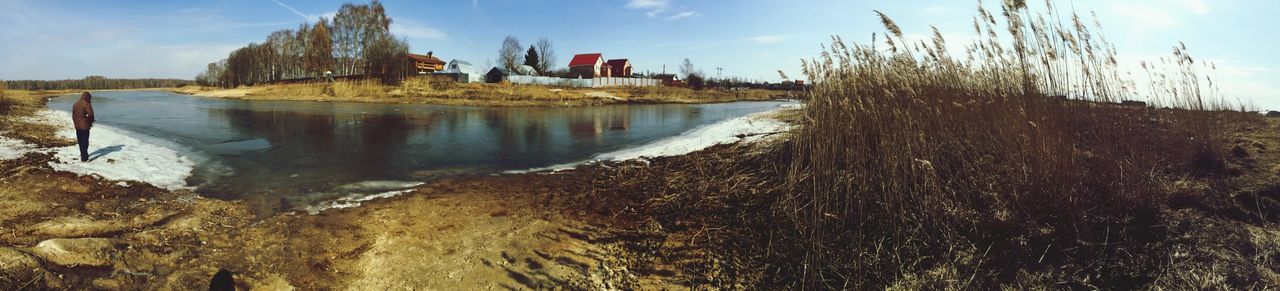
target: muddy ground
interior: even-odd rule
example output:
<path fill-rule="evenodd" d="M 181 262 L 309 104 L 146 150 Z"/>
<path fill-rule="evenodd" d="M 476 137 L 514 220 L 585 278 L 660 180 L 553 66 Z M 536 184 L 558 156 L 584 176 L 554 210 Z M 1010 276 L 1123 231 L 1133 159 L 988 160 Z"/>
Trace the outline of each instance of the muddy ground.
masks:
<path fill-rule="evenodd" d="M 0 285 L 25 289 L 154 289 L 187 290 L 204 288 L 219 267 L 234 272 L 240 287 L 255 289 L 350 289 L 371 290 L 421 288 L 476 289 L 494 288 L 535 289 L 558 287 L 594 289 L 676 286 L 674 279 L 639 275 L 628 271 L 628 254 L 608 226 L 610 208 L 575 204 L 591 181 L 564 174 L 551 175 L 535 174 L 444 180 L 421 186 L 414 193 L 368 203 L 358 208 L 328 210 L 318 215 L 285 213 L 258 220 L 245 202 L 208 199 L 187 191 L 170 192 L 146 185 L 102 180 L 56 172 L 47 167 L 48 154 L 30 154 L 21 159 L 0 162 L 0 266 Z"/>
<path fill-rule="evenodd" d="M 596 189 L 613 182 L 620 169 L 644 166 L 641 162 L 600 166 L 556 174 L 532 174 L 449 178 L 431 182 L 400 196 L 367 202 L 357 208 L 331 209 L 314 216 L 302 211 L 282 213 L 254 205 L 255 201 L 209 199 L 190 191 L 169 191 L 138 182 L 108 180 L 55 171 L 48 165 L 54 157 L 46 153 L 29 153 L 18 159 L 0 160 L 0 287 L 11 289 L 189 290 L 206 288 L 219 268 L 231 271 L 241 289 L 367 290 L 390 289 L 636 289 L 674 289 L 691 282 L 673 269 L 630 247 L 657 238 L 652 232 L 636 231 L 644 226 L 628 206 L 640 202 L 622 197 L 597 197 Z M 43 107 L 46 96 L 68 92 L 26 92 L 17 96 L 18 105 L 0 116 L 0 133 L 45 148 L 73 144 L 51 134 L 50 125 L 23 119 Z"/>

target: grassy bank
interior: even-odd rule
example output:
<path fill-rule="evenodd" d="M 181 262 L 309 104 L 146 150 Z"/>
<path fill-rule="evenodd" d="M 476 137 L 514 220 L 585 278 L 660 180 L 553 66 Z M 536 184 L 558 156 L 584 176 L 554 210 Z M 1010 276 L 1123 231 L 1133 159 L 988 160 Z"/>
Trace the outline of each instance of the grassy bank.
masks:
<path fill-rule="evenodd" d="M 43 91 L 21 90 L 5 90 L 0 87 L 0 133 L 24 140 L 43 147 L 72 145 L 74 141 L 59 138 L 54 135 L 56 131 L 55 126 L 32 121 L 27 118 L 40 110 L 44 109 L 46 98 L 53 96 L 81 92 L 77 90 L 59 90 Z"/>
<path fill-rule="evenodd" d="M 766 100 L 793 96 L 793 92 L 752 89 L 744 91 L 694 90 L 686 88 L 658 87 L 565 88 L 531 85 L 429 82 L 424 79 L 410 78 L 398 86 L 386 86 L 374 81 L 341 81 L 334 83 L 315 83 L 264 85 L 225 89 L 202 87 L 184 87 L 170 90 L 175 92 L 200 96 L 260 100 L 337 101 L 382 103 L 421 103 L 455 105 L 511 106 L 582 106 L 623 103 L 707 103 L 752 100 Z"/>

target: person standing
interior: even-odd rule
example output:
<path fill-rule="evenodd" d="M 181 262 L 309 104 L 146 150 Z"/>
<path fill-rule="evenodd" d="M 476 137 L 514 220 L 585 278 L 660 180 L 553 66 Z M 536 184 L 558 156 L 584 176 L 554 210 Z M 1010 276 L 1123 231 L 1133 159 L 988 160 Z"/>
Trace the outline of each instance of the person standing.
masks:
<path fill-rule="evenodd" d="M 89 133 L 95 118 L 91 100 L 92 96 L 88 91 L 84 91 L 78 101 L 74 103 L 71 112 L 77 138 L 82 162 L 88 162 Z"/>

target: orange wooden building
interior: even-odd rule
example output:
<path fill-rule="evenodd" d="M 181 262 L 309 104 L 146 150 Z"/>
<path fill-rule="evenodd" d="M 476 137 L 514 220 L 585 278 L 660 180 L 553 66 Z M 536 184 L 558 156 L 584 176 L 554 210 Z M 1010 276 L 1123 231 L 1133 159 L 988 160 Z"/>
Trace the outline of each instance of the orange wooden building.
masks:
<path fill-rule="evenodd" d="M 413 62 L 415 74 L 428 74 L 444 70 L 445 62 L 433 56 L 433 52 L 429 52 L 425 55 L 422 55 L 407 53 L 407 57 Z"/>

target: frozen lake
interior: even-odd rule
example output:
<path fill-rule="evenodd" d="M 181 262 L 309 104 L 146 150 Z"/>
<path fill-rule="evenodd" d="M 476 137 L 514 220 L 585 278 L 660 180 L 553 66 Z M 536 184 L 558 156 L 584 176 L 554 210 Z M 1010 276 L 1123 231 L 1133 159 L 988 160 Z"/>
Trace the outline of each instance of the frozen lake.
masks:
<path fill-rule="evenodd" d="M 280 209 L 334 199 L 351 193 L 389 191 L 416 182 L 451 175 L 481 175 L 570 163 L 679 135 L 700 127 L 777 108 L 786 102 L 744 102 L 709 104 L 668 104 L 616 105 L 574 108 L 518 108 L 324 102 L 250 101 L 198 97 L 164 92 L 96 92 L 93 101 L 99 124 L 123 130 L 132 135 L 181 148 L 177 151 L 192 155 L 196 165 L 186 183 L 205 196 L 256 200 Z M 50 101 L 48 108 L 67 112 L 78 96 L 61 96 Z M 118 151 L 131 151 L 131 147 L 116 148 L 101 157 L 108 159 Z M 115 145 L 92 142 L 91 151 Z"/>

